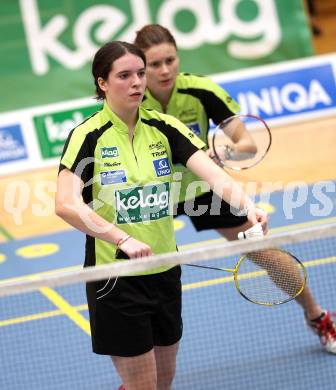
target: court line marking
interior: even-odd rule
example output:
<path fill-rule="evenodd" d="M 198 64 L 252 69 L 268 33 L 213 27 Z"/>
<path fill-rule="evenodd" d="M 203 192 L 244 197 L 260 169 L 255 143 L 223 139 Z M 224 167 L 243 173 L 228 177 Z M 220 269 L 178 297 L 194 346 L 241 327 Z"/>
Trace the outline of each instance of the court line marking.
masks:
<path fill-rule="evenodd" d="M 88 320 L 83 316 L 70 304 L 59 294 L 54 290 L 48 287 L 44 287 L 38 290 L 49 300 L 65 315 L 87 334 L 91 337 L 90 325 Z"/>
<path fill-rule="evenodd" d="M 15 240 L 14 236 L 12 236 L 1 224 L 0 227 L 0 234 L 4 237 L 6 241 L 10 241 Z"/>
<path fill-rule="evenodd" d="M 44 291 L 40 291 L 59 308 L 58 310 L 43 312 L 35 314 L 11 318 L 12 319 L 0 320 L 0 327 L 23 323 L 57 316 L 66 315 L 72 320 L 76 319 L 76 324 L 86 332 L 90 336 L 90 331 L 89 322 L 78 312 L 88 310 L 88 305 L 84 304 L 75 306 L 70 305 L 68 302 L 52 289 L 48 288 L 43 288 Z M 234 280 L 232 275 L 224 277 L 218 278 L 197 282 L 186 284 L 182 286 L 182 290 L 185 291 L 221 284 L 234 282 Z M 329 257 L 305 261 L 303 263 L 306 268 L 329 264 L 336 263 L 336 256 Z"/>
<path fill-rule="evenodd" d="M 55 310 L 53 310 L 34 314 L 16 317 L 9 319 L 0 321 L 0 327 L 5 326 L 13 325 L 27 322 L 37 320 L 54 317 L 64 315 L 63 311 L 59 309 Z M 79 311 L 89 310 L 88 309 L 88 305 L 86 304 L 81 304 L 83 305 L 73 306 L 74 310 Z"/>

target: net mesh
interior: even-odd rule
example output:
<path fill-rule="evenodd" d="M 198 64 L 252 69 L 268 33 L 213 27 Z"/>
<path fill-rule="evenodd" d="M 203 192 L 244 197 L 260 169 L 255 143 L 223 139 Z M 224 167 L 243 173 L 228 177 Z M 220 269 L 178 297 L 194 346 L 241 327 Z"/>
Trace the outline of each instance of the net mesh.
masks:
<path fill-rule="evenodd" d="M 289 251 L 302 261 L 308 272 L 307 282 L 319 305 L 332 311 L 334 302 L 334 282 L 336 275 L 336 224 L 283 234 L 258 241 L 233 242 L 195 249 L 171 255 L 158 256 L 139 261 L 126 261 L 107 266 L 56 273 L 45 276 L 0 282 L 0 388 L 8 390 L 27 389 L 117 389 L 121 381 L 109 357 L 92 354 L 89 319 L 85 291 L 85 281 L 104 280 L 110 277 L 125 275 L 164 264 L 201 264 L 233 269 L 242 254 L 258 250 L 277 247 Z M 304 313 L 295 301 L 270 308 L 251 304 L 242 298 L 235 289 L 232 275 L 219 271 L 182 266 L 183 295 L 183 317 L 184 329 L 177 360 L 177 368 L 173 389 L 306 389 L 329 388 L 335 375 L 334 358 L 324 351 L 317 337 L 304 326 Z"/>

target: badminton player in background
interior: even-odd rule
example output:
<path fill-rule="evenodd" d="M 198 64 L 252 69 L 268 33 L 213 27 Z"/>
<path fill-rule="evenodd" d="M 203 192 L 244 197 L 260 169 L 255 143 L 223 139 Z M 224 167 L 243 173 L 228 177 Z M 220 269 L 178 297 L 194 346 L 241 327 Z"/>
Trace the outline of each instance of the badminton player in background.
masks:
<path fill-rule="evenodd" d="M 238 104 L 230 95 L 214 82 L 208 78 L 186 73 L 179 73 L 179 61 L 175 39 L 168 30 L 160 25 L 154 24 L 145 26 L 138 32 L 134 43 L 145 52 L 147 63 L 146 73 L 147 77 L 147 89 L 143 100 L 142 107 L 149 108 L 174 116 L 186 125 L 209 147 L 208 136 L 210 118 L 216 124 L 236 114 L 240 108 Z M 231 240 L 236 239 L 239 232 L 246 230 L 252 226 L 247 220 L 246 215 L 238 216 L 231 213 L 229 204 L 220 200 L 213 192 L 209 190 L 209 186 L 195 186 L 195 193 L 187 192 L 188 186 L 196 182 L 200 183 L 200 178 L 189 170 L 180 165 L 175 165 L 175 171 L 182 173 L 181 188 L 178 195 L 176 215 L 188 214 L 197 231 L 215 229 L 222 235 Z M 220 212 L 210 216 L 210 209 L 213 201 L 220 205 Z M 208 210 L 198 216 L 189 215 L 193 207 Z M 249 133 L 242 133 L 236 144 L 249 142 Z M 213 153 L 211 150 L 208 154 L 212 157 Z"/>
<path fill-rule="evenodd" d="M 267 213 L 257 208 L 236 182 L 201 150 L 206 145 L 182 123 L 174 117 L 140 107 L 146 87 L 145 55 L 138 47 L 125 42 L 115 41 L 102 46 L 95 55 L 92 66 L 97 98 L 104 101 L 103 109 L 95 114 L 71 131 L 63 151 L 58 178 L 55 209 L 58 216 L 87 235 L 85 266 L 92 266 L 115 262 L 123 254 L 123 258 L 138 259 L 147 255 L 176 252 L 176 244 L 172 217 L 169 211 L 169 189 L 173 179 L 172 161 L 178 161 L 185 165 L 213 187 L 219 182 L 223 184 L 220 194 L 238 209 L 247 210 L 248 219 L 253 225 L 260 221 L 267 232 Z M 180 266 L 163 266 L 139 275 L 116 278 L 87 284 L 87 292 L 93 349 L 98 354 L 110 355 L 117 370 L 127 390 L 170 390 L 175 373 L 176 356 L 182 332 Z M 160 158 L 152 154 L 153 145 L 160 145 Z"/>
<path fill-rule="evenodd" d="M 151 108 L 174 116 L 184 123 L 208 145 L 209 122 L 211 118 L 216 125 L 238 112 L 240 107 L 228 93 L 207 77 L 202 77 L 187 73 L 179 73 L 179 59 L 175 40 L 169 30 L 158 24 L 153 24 L 145 26 L 136 33 L 135 44 L 144 51 L 147 62 L 146 74 L 147 78 L 147 89 L 143 100 L 142 107 Z M 202 208 L 207 210 L 203 214 L 190 216 L 192 222 L 197 231 L 214 229 L 221 235 L 229 240 L 237 239 L 238 232 L 246 230 L 252 226 L 245 216 L 234 215 L 230 210 L 230 205 L 221 199 L 211 191 L 205 191 L 190 195 L 187 190 L 189 184 L 200 179 L 191 172 L 180 166 L 175 166 L 175 169 L 183 173 L 180 196 L 176 215 L 187 214 L 190 209 L 190 199 L 195 209 Z M 297 298 L 297 302 L 302 306 L 307 324 L 319 337 L 322 345 L 329 352 L 336 354 L 336 327 L 332 320 L 329 312 L 324 310 L 315 301 L 310 290 L 307 286 L 303 293 Z M 210 215 L 212 202 L 221 203 L 220 212 L 216 215 Z M 248 141 L 244 133 L 238 143 Z"/>

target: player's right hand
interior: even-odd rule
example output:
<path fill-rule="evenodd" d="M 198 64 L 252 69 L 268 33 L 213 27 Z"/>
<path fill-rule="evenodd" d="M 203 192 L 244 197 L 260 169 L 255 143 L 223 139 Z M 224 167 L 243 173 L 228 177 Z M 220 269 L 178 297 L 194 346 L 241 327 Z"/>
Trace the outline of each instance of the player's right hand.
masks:
<path fill-rule="evenodd" d="M 252 207 L 248 209 L 247 219 L 254 225 L 257 223 L 261 223 L 264 235 L 268 234 L 268 214 L 263 209 L 256 207 Z"/>
<path fill-rule="evenodd" d="M 146 244 L 131 237 L 129 239 L 119 246 L 120 251 L 121 250 L 129 256 L 129 258 L 139 258 L 153 255 L 153 253 L 151 247 Z"/>

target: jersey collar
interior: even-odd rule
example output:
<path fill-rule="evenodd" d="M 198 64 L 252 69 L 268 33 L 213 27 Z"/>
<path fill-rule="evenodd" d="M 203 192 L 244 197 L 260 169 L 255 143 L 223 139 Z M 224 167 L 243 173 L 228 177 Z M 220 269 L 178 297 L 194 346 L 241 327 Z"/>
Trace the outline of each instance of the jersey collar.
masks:
<path fill-rule="evenodd" d="M 128 126 L 112 111 L 105 100 L 104 102 L 103 109 L 103 113 L 107 120 L 111 121 L 114 128 L 121 132 L 126 133 L 130 132 L 129 131 Z M 136 131 L 141 120 L 141 109 L 139 109 L 138 112 L 138 119 L 136 125 L 134 129 L 134 133 Z"/>

